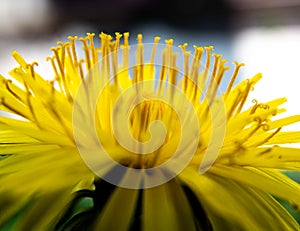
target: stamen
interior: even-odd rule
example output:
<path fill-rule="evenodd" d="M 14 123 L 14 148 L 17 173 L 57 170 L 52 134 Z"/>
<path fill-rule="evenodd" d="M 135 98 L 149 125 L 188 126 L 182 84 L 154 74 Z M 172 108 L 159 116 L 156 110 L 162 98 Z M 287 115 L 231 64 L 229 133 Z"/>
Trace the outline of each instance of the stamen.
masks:
<path fill-rule="evenodd" d="M 222 56 L 223 55 L 217 54 L 213 54 L 213 55 L 215 59 L 214 58 L 214 63 L 212 73 L 210 77 L 210 80 L 207 91 L 209 93 L 206 95 L 210 95 L 212 88 L 215 83 L 216 77 L 217 69 L 219 65 L 220 60 Z"/>
<path fill-rule="evenodd" d="M 95 35 L 94 33 L 87 33 L 87 34 L 89 41 L 90 45 L 90 49 L 92 53 L 92 60 L 93 64 L 96 64 L 98 61 L 98 56 L 96 50 L 95 51 L 94 41 L 93 39 Z"/>
<path fill-rule="evenodd" d="M 10 86 L 11 83 L 12 85 L 12 81 L 10 80 L 3 80 L 3 84 L 4 83 L 6 88 L 8 91 L 9 92 L 20 101 L 23 102 L 24 102 L 22 98 L 16 93 L 14 92 Z"/>
<path fill-rule="evenodd" d="M 200 67 L 200 61 L 202 56 L 203 50 L 204 49 L 196 46 L 194 46 L 195 53 L 194 56 L 192 64 L 191 76 L 192 80 L 193 80 L 197 83 L 199 81 L 197 80 Z"/>
<path fill-rule="evenodd" d="M 27 64 L 26 67 L 26 68 L 30 70 L 30 75 L 31 75 L 33 79 L 35 79 L 35 75 L 34 66 L 38 66 L 38 64 L 36 61 L 31 64 Z"/>
<path fill-rule="evenodd" d="M 177 54 L 172 54 L 171 60 L 170 73 L 169 79 L 169 83 L 171 83 L 171 86 L 174 86 L 176 84 L 177 78 L 177 72 L 178 72 L 176 68 L 176 60 Z M 172 102 L 174 99 L 174 88 L 172 87 L 168 88 L 170 89 L 170 97 Z"/>
<path fill-rule="evenodd" d="M 78 38 L 77 36 L 68 36 L 68 38 L 71 42 L 71 46 L 72 50 L 73 58 L 75 65 L 76 68 L 78 64 L 77 54 L 76 51 L 75 42 Z M 70 58 L 72 57 L 71 55 Z"/>
<path fill-rule="evenodd" d="M 137 38 L 138 42 L 136 54 L 136 72 L 137 70 L 136 74 L 137 74 L 135 78 L 133 79 L 134 83 L 139 81 L 143 81 L 144 57 L 144 46 L 142 42 L 142 34 L 138 34 Z"/>
<path fill-rule="evenodd" d="M 21 71 L 19 67 L 17 67 L 13 69 L 13 72 L 17 73 L 20 72 L 22 73 L 22 69 Z"/>
<path fill-rule="evenodd" d="M 129 32 L 125 32 L 124 35 L 124 44 L 125 46 L 129 46 L 129 41 L 128 40 L 129 36 Z"/>
<path fill-rule="evenodd" d="M 199 96 L 199 90 L 202 92 L 201 85 L 200 85 L 200 89 L 198 88 L 198 84 L 203 84 L 201 83 L 199 83 L 199 74 L 201 62 L 199 61 L 201 60 L 204 49 L 201 47 L 194 46 L 195 52 L 195 53 L 192 65 L 191 75 L 190 75 L 192 80 L 194 81 L 192 84 L 194 90 L 191 91 L 193 98 L 194 103 L 195 103 Z"/>
<path fill-rule="evenodd" d="M 259 108 L 263 109 L 268 110 L 270 109 L 269 105 L 265 104 L 262 103 L 258 104 L 258 101 L 254 99 L 253 101 L 252 99 L 253 104 L 254 102 L 255 104 L 252 108 L 250 112 L 250 115 L 255 113 L 258 108 Z"/>
<path fill-rule="evenodd" d="M 83 44 L 83 49 L 85 53 L 86 67 L 87 70 L 90 70 L 91 68 L 91 63 L 89 51 L 88 42 L 89 38 L 85 37 L 87 38 L 79 38 L 79 39 Z"/>
<path fill-rule="evenodd" d="M 282 127 L 280 127 L 278 128 L 267 137 L 262 141 L 260 143 L 256 143 L 256 146 L 264 145 L 265 144 L 277 134 L 281 131 Z"/>
<path fill-rule="evenodd" d="M 269 131 L 270 130 L 270 126 L 269 125 L 265 123 L 266 124 L 262 124 L 262 129 L 265 131 Z"/>
<path fill-rule="evenodd" d="M 32 105 L 31 102 L 30 98 L 31 98 L 32 95 L 28 86 L 24 80 L 24 84 L 27 94 L 27 104 L 32 116 L 35 123 L 40 129 L 42 129 L 40 124 L 39 121 L 38 121 Z"/>
<path fill-rule="evenodd" d="M 228 63 L 228 60 L 221 60 L 220 64 L 219 65 L 218 73 L 216 78 L 216 82 L 218 86 L 219 86 L 221 82 L 225 72 L 230 69 L 229 67 L 225 67 L 224 65 L 227 61 Z"/>
<path fill-rule="evenodd" d="M 154 63 L 156 52 L 157 46 L 160 39 L 159 35 L 158 37 L 157 35 L 154 39 L 154 44 L 152 50 L 151 60 L 151 64 L 155 64 Z"/>
<path fill-rule="evenodd" d="M 252 103 L 254 103 L 254 105 L 251 110 L 250 113 L 250 115 L 255 113 L 256 109 L 259 107 L 258 102 L 258 100 L 254 99 L 253 98 Z"/>
<path fill-rule="evenodd" d="M 101 44 L 102 62 L 102 71 L 104 76 L 104 80 L 106 81 L 109 80 L 110 72 L 110 63 L 109 58 L 110 50 L 109 45 L 112 38 L 111 36 L 106 34 L 102 32 L 99 36 L 101 39 Z"/>
<path fill-rule="evenodd" d="M 251 126 L 254 127 L 243 139 L 242 143 L 244 143 L 252 136 L 261 128 L 265 129 L 264 128 L 264 126 L 267 124 L 264 124 L 262 120 L 259 117 L 259 120 L 254 120 L 258 123 L 257 124 L 256 126 Z"/>
<path fill-rule="evenodd" d="M 75 142 L 74 139 L 73 135 L 71 133 L 63 121 L 62 117 L 59 114 L 55 108 L 54 108 L 52 103 L 50 103 L 49 105 L 50 110 L 56 118 L 56 119 L 60 124 L 63 129 L 64 129 L 65 133 L 73 143 Z"/>
<path fill-rule="evenodd" d="M 84 81 L 84 76 L 83 67 L 82 66 L 85 61 L 86 60 L 82 59 L 79 61 L 79 70 L 80 76 L 82 81 Z"/>
<path fill-rule="evenodd" d="M 213 91 L 211 98 L 211 100 L 213 100 L 217 94 L 217 91 L 220 85 L 221 81 L 224 76 L 225 71 L 229 70 L 229 67 L 224 67 L 226 68 L 222 68 L 222 69 L 218 75 L 216 82 L 217 84 L 214 86 Z"/>
<path fill-rule="evenodd" d="M 234 97 L 234 101 L 231 105 L 230 108 L 227 113 L 227 117 L 228 119 L 232 117 L 232 116 L 240 101 L 240 100 L 242 93 L 239 89 L 236 97 Z"/>
<path fill-rule="evenodd" d="M 242 93 L 240 103 L 236 113 L 239 114 L 242 109 L 245 103 L 251 89 L 252 85 L 252 82 L 251 84 L 248 80 L 247 85 L 245 89 Z"/>
<path fill-rule="evenodd" d="M 229 92 L 230 92 L 233 85 L 235 81 L 241 67 L 246 65 L 244 63 L 240 63 L 240 64 L 236 61 L 234 61 L 234 63 L 236 66 L 234 72 L 232 76 L 229 84 L 226 91 L 225 96 L 226 97 L 228 96 Z"/>
<path fill-rule="evenodd" d="M 114 41 L 109 44 L 111 52 L 110 51 L 112 63 L 113 77 L 113 79 L 115 84 L 118 85 L 117 82 L 118 84 L 118 76 L 117 78 L 118 72 L 118 54 L 116 50 L 116 41 Z"/>
<path fill-rule="evenodd" d="M 184 56 L 184 73 L 183 88 L 183 92 L 186 93 L 187 93 L 188 80 L 189 72 L 189 58 L 191 53 L 186 51 L 186 48 L 188 44 L 187 43 L 183 43 L 185 44 L 178 46 L 182 49 Z"/>
<path fill-rule="evenodd" d="M 165 39 L 166 47 L 166 65 L 168 65 L 168 67 L 171 65 L 172 49 L 173 43 L 173 39 L 167 39 L 166 41 Z M 167 69 L 169 69 L 170 72 L 170 68 Z"/>
<path fill-rule="evenodd" d="M 177 54 L 172 54 L 171 58 L 170 69 L 171 70 L 170 74 L 170 78 L 169 82 L 173 85 L 175 85 L 177 81 L 177 72 L 178 72 L 176 68 L 176 62 Z"/>
<path fill-rule="evenodd" d="M 58 82 L 60 89 L 61 92 L 63 92 L 63 87 L 61 83 L 57 69 L 54 61 L 55 59 L 55 57 L 49 57 L 49 55 L 46 59 L 46 61 L 50 61 L 52 66 L 52 68 L 54 71 L 55 76 L 55 80 Z"/>
<path fill-rule="evenodd" d="M 62 41 L 58 41 L 57 44 L 61 46 L 60 47 L 59 51 L 61 51 L 61 60 L 62 70 L 64 70 L 65 66 L 65 47 L 66 43 L 65 45 Z"/>
<path fill-rule="evenodd" d="M 52 48 L 50 49 L 54 52 L 55 58 L 61 73 L 61 75 L 62 76 L 57 75 L 57 79 L 60 84 L 60 78 L 61 76 L 62 83 L 61 89 L 65 90 L 63 91 L 66 95 L 69 101 L 70 102 L 74 101 L 73 100 L 68 84 L 68 83 L 66 80 L 64 68 L 64 65 L 62 61 L 64 61 L 65 57 L 64 47 L 65 46 L 61 45 L 61 47 Z M 62 58 L 59 57 L 59 50 L 62 50 Z M 58 44 L 62 44 L 63 43 L 58 42 Z"/>
<path fill-rule="evenodd" d="M 116 51 L 119 47 L 120 45 L 120 40 L 122 36 L 123 35 L 117 32 L 115 34 L 116 37 L 115 46 Z"/>
<path fill-rule="evenodd" d="M 53 48 L 49 48 L 54 52 L 54 56 L 56 60 L 58 66 L 61 74 L 63 77 L 64 73 L 64 67 L 59 56 L 59 49 L 61 48 L 57 47 L 51 47 Z"/>
<path fill-rule="evenodd" d="M 165 81 L 166 77 L 166 52 L 165 49 L 162 53 L 162 64 L 160 72 L 160 80 L 159 85 L 157 89 L 157 93 L 160 97 L 163 93 L 164 84 L 163 82 Z"/>
<path fill-rule="evenodd" d="M 19 115 L 24 118 L 28 118 L 26 115 L 17 109 L 12 107 L 11 104 L 9 104 L 5 102 L 5 98 L 3 97 L 1 97 L 0 100 L 0 105 L 2 105 L 15 114 Z"/>
<path fill-rule="evenodd" d="M 205 69 L 204 73 L 203 82 L 206 83 L 208 76 L 210 66 L 211 58 L 211 51 L 213 50 L 213 46 L 208 46 L 203 48 L 206 50 L 206 62 Z"/>
<path fill-rule="evenodd" d="M 118 59 L 118 51 L 120 44 L 120 39 L 122 36 L 123 35 L 119 33 L 115 33 L 116 39 L 114 42 L 111 42 L 110 46 L 112 58 L 113 76 L 114 82 L 117 87 L 118 85 L 118 66 L 119 68 Z"/>
<path fill-rule="evenodd" d="M 123 55 L 123 68 L 127 69 L 128 68 L 129 60 L 129 44 L 128 40 L 129 36 L 129 32 L 125 32 L 127 33 L 124 33 L 124 45 L 121 46 Z"/>
<path fill-rule="evenodd" d="M 55 85 L 55 80 L 51 80 L 50 82 L 49 80 L 49 83 L 51 87 L 51 99 L 55 98 L 54 97 L 55 92 L 55 88 L 54 83 Z"/>
<path fill-rule="evenodd" d="M 188 43 L 183 43 L 185 44 L 179 45 L 179 48 L 181 48 L 184 54 L 186 51 L 187 53 L 186 48 L 188 45 Z"/>
<path fill-rule="evenodd" d="M 73 58 L 72 60 L 71 48 L 71 44 L 68 42 L 66 42 L 64 47 L 66 51 L 67 55 L 67 57 L 69 57 L 70 62 L 73 69 L 75 69 L 75 66 L 76 68 Z"/>
<path fill-rule="evenodd" d="M 209 104 L 211 104 L 213 102 L 217 92 L 220 82 L 225 70 L 224 66 L 224 62 L 225 64 L 226 60 L 221 60 L 222 55 L 218 54 L 213 54 L 214 58 L 215 57 L 213 69 L 208 86 L 206 94 L 206 96 L 209 100 Z"/>
<path fill-rule="evenodd" d="M 142 34 L 138 34 L 137 38 L 137 42 L 138 44 L 142 44 Z"/>

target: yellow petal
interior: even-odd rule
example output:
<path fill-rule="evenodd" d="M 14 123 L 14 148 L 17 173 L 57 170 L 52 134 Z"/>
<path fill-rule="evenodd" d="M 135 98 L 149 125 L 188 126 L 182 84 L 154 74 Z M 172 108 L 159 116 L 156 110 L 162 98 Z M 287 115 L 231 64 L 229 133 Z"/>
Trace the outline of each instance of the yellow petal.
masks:
<path fill-rule="evenodd" d="M 192 230 L 196 230 L 195 224 L 189 203 L 179 183 L 175 180 L 172 180 L 167 183 L 156 187 L 144 190 L 143 195 L 143 210 L 142 227 L 144 231 L 151 231 L 155 230 L 160 231 L 169 230 L 176 231 L 185 230 L 189 231 Z"/>
<path fill-rule="evenodd" d="M 182 172 L 180 176 L 180 179 L 189 186 L 198 198 L 208 215 L 212 224 L 214 230 L 220 231 L 225 230 L 297 230 L 299 226 L 289 213 L 284 210 L 282 206 L 266 193 L 262 191 L 249 187 L 245 184 L 239 182 L 235 182 L 217 175 L 208 173 L 204 175 L 200 175 L 193 169 L 189 168 Z"/>

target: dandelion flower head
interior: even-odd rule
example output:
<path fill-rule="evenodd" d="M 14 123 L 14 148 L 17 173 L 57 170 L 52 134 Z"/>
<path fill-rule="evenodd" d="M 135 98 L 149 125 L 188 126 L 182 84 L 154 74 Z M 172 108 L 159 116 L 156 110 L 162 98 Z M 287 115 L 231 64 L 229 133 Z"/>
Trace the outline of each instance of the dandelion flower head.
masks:
<path fill-rule="evenodd" d="M 82 228 L 93 230 L 292 230 L 299 230 L 298 223 L 275 198 L 285 200 L 296 208 L 300 207 L 300 186 L 284 175 L 280 170 L 300 170 L 300 150 L 285 145 L 300 142 L 300 131 L 281 131 L 284 126 L 300 121 L 300 115 L 276 118 L 285 111 L 282 105 L 287 99 L 281 98 L 262 103 L 254 99 L 252 107 L 244 108 L 249 94 L 261 77 L 261 73 L 236 84 L 236 79 L 242 64 L 235 62 L 235 70 L 230 71 L 221 55 L 213 53 L 213 47 L 194 46 L 194 53 L 187 50 L 187 43 L 175 48 L 172 39 L 166 40 L 164 44 L 159 43 L 160 38 L 155 36 L 153 44 L 143 44 L 141 35 L 137 35 L 137 45 L 129 45 L 129 33 L 116 33 L 114 38 L 101 32 L 99 47 L 93 34 L 88 33 L 86 38 L 70 37 L 68 42 L 58 42 L 47 59 L 53 70 L 53 80 L 46 80 L 38 72 L 38 62 L 28 63 L 15 50 L 12 54 L 19 65 L 9 73 L 10 77 L 0 76 L 0 109 L 9 113 L 0 116 L 0 227 L 15 230 L 74 230 Z M 92 199 L 88 206 L 78 207 L 84 199 Z M 220 83 L 227 83 L 226 90 L 220 93 Z M 226 74 L 230 76 L 229 81 L 224 78 Z"/>

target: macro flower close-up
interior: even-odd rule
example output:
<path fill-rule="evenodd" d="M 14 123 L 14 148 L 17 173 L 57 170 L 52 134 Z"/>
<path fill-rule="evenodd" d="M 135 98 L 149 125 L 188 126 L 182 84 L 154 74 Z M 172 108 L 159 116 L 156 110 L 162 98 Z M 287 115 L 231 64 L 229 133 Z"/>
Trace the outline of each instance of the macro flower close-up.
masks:
<path fill-rule="evenodd" d="M 236 79 L 243 63 L 234 62 L 235 68 L 230 70 L 222 56 L 214 53 L 212 46 L 194 46 L 194 51 L 189 51 L 186 44 L 174 46 L 172 38 L 160 43 L 160 37 L 155 37 L 153 44 L 143 43 L 141 33 L 137 37 L 137 44 L 129 45 L 129 33 L 117 33 L 113 36 L 103 33 L 99 34 L 100 44 L 94 33 L 88 33 L 86 37 L 70 36 L 66 42 L 58 42 L 46 58 L 53 70 L 52 79 L 43 78 L 36 61 L 26 61 L 16 50 L 11 54 L 18 64 L 7 76 L 0 74 L 0 208 L 0 230 L 141 230 L 145 231 L 162 230 L 300 230 L 300 225 L 280 201 L 286 202 L 296 211 L 300 208 L 300 185 L 285 175 L 283 171 L 298 171 L 300 167 L 300 149 L 292 145 L 300 142 L 300 131 L 290 131 L 284 127 L 300 121 L 300 115 L 284 116 L 285 97 L 266 102 L 262 99 L 252 99 L 248 96 L 262 77 L 260 73 L 240 82 Z M 252 101 L 252 106 L 244 107 L 248 101 Z M 226 85 L 225 90 L 221 91 L 221 85 Z"/>

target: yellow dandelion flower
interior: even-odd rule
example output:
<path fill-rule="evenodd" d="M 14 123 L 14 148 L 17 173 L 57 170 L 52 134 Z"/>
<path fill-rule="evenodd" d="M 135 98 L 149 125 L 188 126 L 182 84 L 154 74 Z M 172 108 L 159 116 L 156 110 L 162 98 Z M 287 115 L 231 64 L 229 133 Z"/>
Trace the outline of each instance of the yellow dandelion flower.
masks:
<path fill-rule="evenodd" d="M 300 142 L 300 131 L 282 131 L 282 127 L 300 121 L 299 115 L 279 119 L 275 116 L 285 111 L 281 106 L 286 101 L 283 97 L 263 104 L 255 100 L 250 108 L 243 108 L 249 93 L 261 77 L 261 73 L 238 84 L 234 83 L 242 64 L 236 62 L 225 92 L 219 93 L 220 85 L 229 69 L 220 55 L 212 54 L 212 47 L 196 47 L 193 55 L 187 49 L 187 43 L 175 48 L 171 39 L 159 44 L 159 37 L 155 37 L 153 44 L 142 44 L 142 35 L 137 36 L 137 45 L 129 46 L 129 33 L 116 34 L 115 38 L 101 32 L 99 48 L 94 41 L 94 34 L 89 34 L 84 38 L 70 37 L 68 42 L 58 42 L 58 46 L 51 48 L 54 55 L 46 58 L 53 68 L 54 80 L 46 80 L 36 72 L 37 62 L 27 63 L 17 51 L 12 54 L 19 65 L 9 73 L 10 79 L 0 75 L 0 110 L 11 113 L 0 116 L 0 228 L 6 230 L 179 230 L 300 230 L 298 223 L 274 198 L 285 200 L 296 208 L 300 206 L 300 186 L 284 175 L 280 170 L 300 170 L 300 149 L 280 145 Z M 76 48 L 81 42 L 82 50 Z"/>

